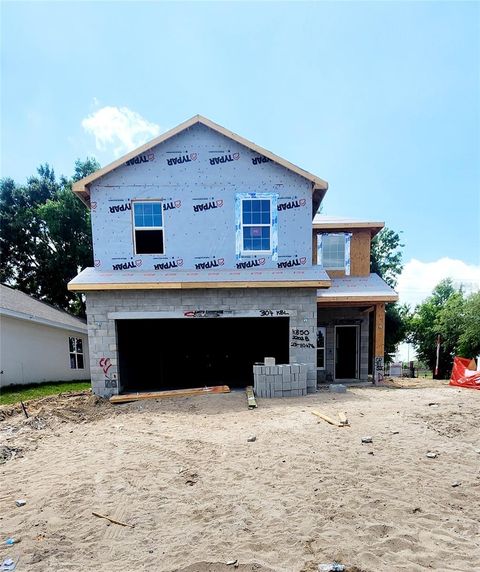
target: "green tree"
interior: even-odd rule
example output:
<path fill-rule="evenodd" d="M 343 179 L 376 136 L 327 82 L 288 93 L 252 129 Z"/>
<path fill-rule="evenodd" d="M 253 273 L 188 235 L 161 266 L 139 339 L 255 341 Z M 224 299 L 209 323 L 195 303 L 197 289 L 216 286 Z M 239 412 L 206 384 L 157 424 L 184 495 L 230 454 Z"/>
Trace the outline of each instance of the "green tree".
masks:
<path fill-rule="evenodd" d="M 417 306 L 411 319 L 410 332 L 410 341 L 414 344 L 418 358 L 426 363 L 433 372 L 436 366 L 437 344 L 438 335 L 441 341 L 439 359 L 439 377 L 444 378 L 449 376 L 455 355 L 462 355 L 466 357 L 474 357 L 480 349 L 480 294 L 474 294 L 466 299 L 463 290 L 455 288 L 451 279 L 445 279 L 440 282 L 433 291 L 431 296 Z"/>
<path fill-rule="evenodd" d="M 398 277 L 403 268 L 402 259 L 402 245 L 400 235 L 391 229 L 385 227 L 373 238 L 371 248 L 370 267 L 370 271 L 377 274 L 382 277 L 393 289 L 396 285 Z M 386 304 L 385 315 L 385 362 L 391 361 L 399 343 L 405 340 L 408 333 L 409 321 L 410 314 L 408 306 L 395 303 Z"/>
<path fill-rule="evenodd" d="M 16 185 L 12 179 L 2 179 L 0 187 L 0 245 L 3 255 L 0 261 L 0 280 L 42 300 L 79 315 L 84 315 L 83 301 L 79 295 L 67 291 L 67 283 L 84 267 L 92 264 L 92 250 L 89 212 L 71 191 L 71 183 L 97 170 L 100 165 L 93 159 L 88 158 L 85 162 L 77 161 L 72 179 L 62 177 L 58 181 L 53 170 L 47 164 L 40 167 L 37 175 L 29 178 L 24 186 Z"/>
<path fill-rule="evenodd" d="M 478 357 L 480 354 L 480 292 L 472 294 L 466 299 L 464 307 L 464 320 L 463 329 L 459 337 L 458 344 L 458 354 L 465 357 Z"/>
<path fill-rule="evenodd" d="M 391 229 L 384 227 L 373 239 L 371 245 L 370 270 L 383 278 L 393 289 L 396 285 L 398 277 L 403 268 L 402 257 L 402 249 L 405 245 L 401 243 L 400 235 Z"/>

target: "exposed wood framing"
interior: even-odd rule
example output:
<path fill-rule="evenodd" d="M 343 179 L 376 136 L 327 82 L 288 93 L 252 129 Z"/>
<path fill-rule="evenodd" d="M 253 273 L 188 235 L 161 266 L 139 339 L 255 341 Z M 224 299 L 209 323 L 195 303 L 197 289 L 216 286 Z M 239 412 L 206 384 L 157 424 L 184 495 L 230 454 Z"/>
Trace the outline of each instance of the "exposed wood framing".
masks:
<path fill-rule="evenodd" d="M 256 399 L 254 393 L 253 387 L 251 386 L 247 386 L 246 389 L 247 401 L 249 410 L 257 407 Z"/>
<path fill-rule="evenodd" d="M 318 232 L 344 232 L 342 231 L 350 232 L 361 229 L 368 229 L 372 238 L 384 227 L 385 222 L 367 221 L 338 221 L 313 222 L 313 229 Z"/>
<path fill-rule="evenodd" d="M 353 276 L 368 276 L 370 273 L 370 262 L 371 240 L 370 231 L 364 230 L 363 231 L 353 232 L 350 247 L 350 253 L 351 265 L 350 274 Z"/>
<path fill-rule="evenodd" d="M 132 393 L 117 395 L 110 397 L 110 403 L 122 403 L 141 400 L 152 399 L 161 399 L 179 397 L 186 397 L 213 394 L 226 393 L 230 392 L 230 388 L 225 385 L 221 386 L 217 386 L 198 388 L 184 389 L 152 392 Z"/>
<path fill-rule="evenodd" d="M 375 306 L 371 306 L 367 308 L 360 313 L 364 314 L 368 314 L 371 313 L 375 310 Z"/>
<path fill-rule="evenodd" d="M 322 280 L 302 280 L 300 281 L 262 281 L 224 282 L 173 282 L 169 283 L 165 282 L 131 283 L 69 283 L 67 286 L 68 290 L 73 291 L 118 290 L 144 290 L 167 289 L 208 289 L 231 288 L 294 288 L 298 287 L 323 288 L 327 288 L 331 285 L 330 281 Z"/>
<path fill-rule="evenodd" d="M 374 357 L 384 357 L 385 326 L 385 303 L 375 305 L 374 320 Z"/>
<path fill-rule="evenodd" d="M 319 307 L 337 305 L 357 305 L 368 304 L 370 305 L 375 302 L 393 302 L 398 300 L 398 296 L 396 295 L 368 296 L 370 295 L 360 296 L 351 295 L 353 296 L 333 296 L 317 297 L 317 303 Z"/>

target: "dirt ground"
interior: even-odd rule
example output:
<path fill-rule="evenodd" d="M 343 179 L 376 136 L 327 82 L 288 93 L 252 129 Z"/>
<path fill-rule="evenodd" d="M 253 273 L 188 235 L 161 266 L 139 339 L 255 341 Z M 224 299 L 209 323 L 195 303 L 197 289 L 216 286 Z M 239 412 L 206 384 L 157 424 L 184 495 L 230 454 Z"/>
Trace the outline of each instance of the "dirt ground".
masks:
<path fill-rule="evenodd" d="M 46 398 L 29 404 L 30 420 L 11 407 L 0 408 L 0 561 L 9 556 L 18 562 L 17 571 L 130 570 L 202 572 L 258 571 L 314 572 L 320 563 L 341 561 L 349 572 L 436 571 L 474 572 L 480 569 L 480 391 L 455 388 L 437 382 L 393 380 L 387 387 L 351 387 L 345 395 L 322 392 L 302 398 L 260 400 L 257 410 L 248 410 L 244 393 L 114 405 L 91 396 Z M 351 427 L 335 427 L 311 414 L 316 409 L 333 416 L 346 411 Z M 93 510 L 135 526 L 123 527 L 91 515 Z M 21 543 L 5 548 L 6 537 L 20 539 Z M 27 505 L 17 508 L 15 500 L 24 498 Z M 437 453 L 437 458 L 427 458 L 428 451 Z M 371 445 L 360 442 L 370 435 Z M 225 563 L 236 560 L 239 567 Z M 254 434 L 257 441 L 246 442 Z"/>

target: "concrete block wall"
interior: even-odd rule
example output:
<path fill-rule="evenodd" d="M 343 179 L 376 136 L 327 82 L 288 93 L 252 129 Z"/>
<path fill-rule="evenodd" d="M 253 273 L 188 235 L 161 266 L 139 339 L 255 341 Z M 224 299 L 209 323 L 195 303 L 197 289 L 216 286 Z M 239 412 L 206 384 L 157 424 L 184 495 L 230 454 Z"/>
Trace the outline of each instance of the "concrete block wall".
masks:
<path fill-rule="evenodd" d="M 267 398 L 280 397 L 295 397 L 307 394 L 307 379 L 308 365 L 304 364 L 282 364 L 274 366 L 256 365 L 253 366 L 254 376 L 254 386 L 255 394 L 259 397 Z"/>
<path fill-rule="evenodd" d="M 185 318 L 184 314 L 193 310 L 220 311 L 235 311 L 238 317 L 242 317 L 242 312 L 265 310 L 288 312 L 290 324 L 290 363 L 301 363 L 307 366 L 307 388 L 310 393 L 316 391 L 317 378 L 316 369 L 316 327 L 317 317 L 316 290 L 312 288 L 245 288 L 247 289 L 162 290 L 87 291 L 86 296 L 92 387 L 95 394 L 107 397 L 122 392 L 122 383 L 118 367 L 117 344 L 115 318 L 109 314 L 117 312 L 130 312 L 157 313 L 156 317 L 164 312 L 167 318 L 196 319 L 202 318 Z M 293 333 L 302 330 L 302 335 L 295 337 Z"/>
<path fill-rule="evenodd" d="M 359 379 L 363 381 L 368 381 L 369 341 L 369 314 L 362 313 L 362 309 L 354 308 L 324 308 L 319 307 L 317 315 L 317 326 L 326 326 L 326 335 L 325 370 L 318 370 L 317 374 L 319 383 L 334 381 L 335 351 L 335 325 L 359 325 L 360 329 L 359 338 Z"/>

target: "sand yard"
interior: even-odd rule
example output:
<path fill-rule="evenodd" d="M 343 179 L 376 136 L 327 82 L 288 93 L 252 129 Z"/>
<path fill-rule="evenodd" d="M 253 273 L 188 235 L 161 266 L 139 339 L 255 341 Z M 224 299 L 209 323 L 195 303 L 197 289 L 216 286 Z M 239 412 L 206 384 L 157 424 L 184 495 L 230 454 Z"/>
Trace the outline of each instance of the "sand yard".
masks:
<path fill-rule="evenodd" d="M 30 419 L 6 406 L 0 412 L 0 530 L 2 545 L 7 537 L 20 538 L 20 544 L 0 548 L 0 557 L 18 560 L 17 571 L 124 570 L 178 571 L 316 571 L 319 563 L 337 560 L 350 572 L 435 571 L 470 572 L 480 570 L 480 392 L 429 383 L 410 388 L 352 388 L 345 394 L 320 393 L 302 398 L 260 400 L 257 410 L 247 410 L 244 392 L 113 406 L 92 396 L 48 398 L 29 404 Z M 338 428 L 312 415 L 313 409 L 332 415 L 345 411 L 352 426 Z M 93 510 L 136 527 L 122 527 L 91 515 Z M 364 436 L 372 436 L 373 444 L 361 444 Z M 24 507 L 16 507 L 16 498 L 28 501 Z M 427 452 L 437 452 L 437 458 L 427 458 Z M 249 435 L 256 435 L 256 442 L 246 442 Z M 237 559 L 238 568 L 225 563 Z"/>

